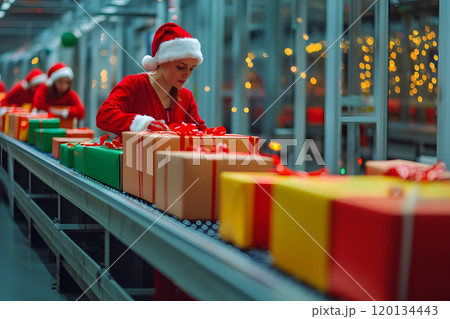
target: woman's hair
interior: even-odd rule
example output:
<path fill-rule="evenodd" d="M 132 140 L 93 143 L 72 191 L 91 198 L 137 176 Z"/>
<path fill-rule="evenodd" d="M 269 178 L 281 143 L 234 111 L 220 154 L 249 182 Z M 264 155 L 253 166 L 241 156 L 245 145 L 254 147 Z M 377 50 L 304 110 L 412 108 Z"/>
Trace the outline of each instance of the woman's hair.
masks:
<path fill-rule="evenodd" d="M 176 87 L 172 87 L 169 92 L 170 97 L 174 100 L 176 101 L 180 101 L 181 99 L 180 94 L 179 96 L 179 91 Z M 161 73 L 161 65 L 159 65 L 156 70 L 155 73 L 159 74 L 160 71 Z"/>
<path fill-rule="evenodd" d="M 55 83 L 56 81 L 51 85 L 53 86 L 48 87 L 47 93 L 47 97 L 48 97 L 52 99 L 57 99 L 64 95 L 70 91 L 72 87 L 72 79 L 68 88 L 65 92 L 61 93 L 59 93 L 56 87 Z"/>

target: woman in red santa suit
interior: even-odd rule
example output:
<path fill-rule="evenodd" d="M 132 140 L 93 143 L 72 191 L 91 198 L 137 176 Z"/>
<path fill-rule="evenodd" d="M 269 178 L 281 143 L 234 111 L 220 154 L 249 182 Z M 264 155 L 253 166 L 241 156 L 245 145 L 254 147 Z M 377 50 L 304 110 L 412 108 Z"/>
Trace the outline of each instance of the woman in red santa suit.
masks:
<path fill-rule="evenodd" d="M 152 56 L 145 56 L 142 61 L 143 67 L 154 72 L 126 76 L 113 88 L 107 100 L 103 103 L 98 111 L 96 121 L 100 129 L 120 135 L 124 131 L 145 131 L 152 122 L 163 120 L 166 124 L 183 122 L 196 124 L 199 130 L 207 129 L 204 122 L 199 116 L 197 106 L 191 91 L 183 87 L 197 65 L 203 61 L 199 40 L 195 39 L 184 29 L 173 23 L 165 23 L 156 32 L 152 44 Z"/>
<path fill-rule="evenodd" d="M 45 85 L 42 85 L 37 88 L 33 101 L 33 106 L 39 110 L 50 112 L 64 119 L 70 119 L 74 118 L 81 119 L 85 117 L 85 108 L 78 95 L 75 91 L 71 89 L 73 74 L 72 69 L 61 62 L 55 64 L 48 70 L 47 75 L 48 79 L 45 81 Z"/>
<path fill-rule="evenodd" d="M 1 106 L 20 106 L 24 104 L 32 104 L 33 100 L 37 87 L 47 79 L 47 77 L 42 70 L 38 68 L 33 68 L 24 79 L 12 87 L 7 93 L 5 97 L 1 102 Z"/>

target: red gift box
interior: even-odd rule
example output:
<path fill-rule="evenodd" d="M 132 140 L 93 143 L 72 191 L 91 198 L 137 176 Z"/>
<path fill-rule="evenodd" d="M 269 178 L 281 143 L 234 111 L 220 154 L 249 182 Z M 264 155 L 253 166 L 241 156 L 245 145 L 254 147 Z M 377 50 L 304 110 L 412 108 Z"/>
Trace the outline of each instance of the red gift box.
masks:
<path fill-rule="evenodd" d="M 343 199 L 334 201 L 332 225 L 331 254 L 336 262 L 330 260 L 330 292 L 337 297 L 354 300 L 426 300 L 450 300 L 450 238 L 448 234 L 450 227 L 450 199 L 418 199 L 416 206 L 411 206 L 411 198 L 387 198 L 383 199 L 363 198 Z"/>
<path fill-rule="evenodd" d="M 67 129 L 66 132 L 66 136 L 72 138 L 87 138 L 94 139 L 94 132 L 92 129 L 86 128 L 80 128 L 76 129 Z"/>

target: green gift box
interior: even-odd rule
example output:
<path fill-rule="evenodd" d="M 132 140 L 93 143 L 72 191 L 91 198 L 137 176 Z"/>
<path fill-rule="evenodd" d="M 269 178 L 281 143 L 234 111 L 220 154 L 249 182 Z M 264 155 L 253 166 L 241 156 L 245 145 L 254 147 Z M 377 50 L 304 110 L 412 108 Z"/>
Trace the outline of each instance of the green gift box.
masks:
<path fill-rule="evenodd" d="M 47 153 L 51 153 L 53 145 L 52 141 L 53 137 L 66 137 L 66 129 L 56 128 L 50 128 L 46 129 L 36 129 L 34 130 L 35 138 L 35 147 L 40 150 Z"/>
<path fill-rule="evenodd" d="M 74 166 L 74 151 L 75 147 L 74 146 L 70 146 L 66 143 L 67 144 L 61 144 L 60 147 L 60 164 L 61 164 L 69 168 L 73 168 Z"/>
<path fill-rule="evenodd" d="M 34 145 L 35 143 L 35 130 L 38 129 L 55 128 L 59 128 L 60 126 L 60 119 L 58 118 L 37 118 L 35 119 L 29 119 L 29 128 L 28 126 L 29 134 L 28 133 L 29 140 L 29 144 Z"/>
<path fill-rule="evenodd" d="M 76 171 L 81 173 L 84 174 L 84 151 L 85 147 L 84 146 L 79 144 L 75 144 L 74 150 L 74 154 L 73 161 L 74 159 L 73 165 L 74 163 L 74 168 Z"/>
<path fill-rule="evenodd" d="M 84 163 L 84 174 L 114 188 L 122 190 L 121 167 L 123 149 L 110 149 L 104 146 L 84 147 L 83 153 Z"/>

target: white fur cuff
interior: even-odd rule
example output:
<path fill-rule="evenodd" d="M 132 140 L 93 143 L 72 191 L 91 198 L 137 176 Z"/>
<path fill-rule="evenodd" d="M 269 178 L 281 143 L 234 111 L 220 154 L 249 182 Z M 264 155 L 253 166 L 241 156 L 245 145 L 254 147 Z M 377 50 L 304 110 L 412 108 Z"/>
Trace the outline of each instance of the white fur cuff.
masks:
<path fill-rule="evenodd" d="M 155 120 L 153 117 L 145 115 L 136 115 L 134 118 L 130 127 L 130 131 L 143 131 L 147 129 L 149 124 Z"/>

